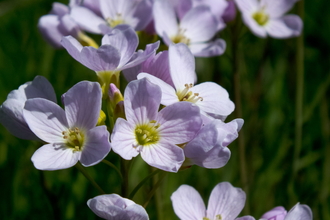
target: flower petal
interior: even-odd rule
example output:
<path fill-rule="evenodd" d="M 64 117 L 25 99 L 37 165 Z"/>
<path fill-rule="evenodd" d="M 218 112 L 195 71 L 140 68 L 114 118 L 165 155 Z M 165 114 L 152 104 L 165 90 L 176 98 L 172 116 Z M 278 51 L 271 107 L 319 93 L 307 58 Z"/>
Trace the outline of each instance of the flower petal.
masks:
<path fill-rule="evenodd" d="M 188 102 L 179 102 L 168 106 L 164 108 L 159 112 L 157 121 L 160 125 L 159 129 L 158 129 L 162 138 L 163 139 L 175 144 L 181 144 L 190 141 L 196 134 L 200 130 L 202 123 L 202 117 L 201 119 L 199 108 L 195 106 Z"/>
<path fill-rule="evenodd" d="M 154 0 L 153 11 L 153 15 L 155 24 L 155 28 L 157 33 L 159 36 L 163 36 L 165 32 L 169 37 L 171 37 L 175 36 L 178 32 L 178 25 L 176 15 L 174 9 L 167 0 L 156 0 L 155 2 Z"/>
<path fill-rule="evenodd" d="M 63 36 L 63 34 L 58 28 L 60 23 L 59 19 L 57 15 L 45 15 L 41 17 L 40 18 L 38 22 L 38 28 L 41 33 L 43 37 L 47 42 L 48 43 L 55 48 L 61 48 L 62 46 L 60 42 Z"/>
<path fill-rule="evenodd" d="M 107 23 L 101 18 L 95 14 L 90 10 L 84 7 L 76 6 L 71 9 L 70 16 L 78 23 L 81 28 L 89 32 L 97 34 L 101 34 L 102 33 L 99 27 L 101 25 L 106 25 Z"/>
<path fill-rule="evenodd" d="M 86 134 L 86 142 L 83 149 L 81 156 L 80 161 L 84 166 L 90 166 L 94 165 L 98 163 L 105 158 L 110 151 L 111 147 L 109 140 L 109 133 L 107 130 L 106 126 L 99 126 L 89 130 Z"/>
<path fill-rule="evenodd" d="M 226 42 L 222 39 L 216 39 L 216 40 L 206 43 L 200 43 L 190 44 L 189 47 L 190 50 L 195 57 L 209 57 L 221 55 L 223 54 L 226 48 Z"/>
<path fill-rule="evenodd" d="M 185 31 L 184 32 L 184 36 L 188 38 L 192 44 L 196 42 L 204 42 L 209 40 L 216 34 L 218 25 L 218 21 L 212 13 L 209 7 L 204 5 L 200 5 L 195 7 L 186 13 L 184 17 L 182 19 L 180 23 L 180 28 Z"/>
<path fill-rule="evenodd" d="M 212 219 L 216 217 L 217 215 L 221 215 L 222 219 L 230 220 L 234 220 L 239 214 L 242 210 L 245 204 L 246 196 L 242 189 L 234 187 L 228 182 L 223 182 L 216 185 L 212 191 L 209 199 L 207 211 L 207 216 Z"/>
<path fill-rule="evenodd" d="M 248 13 L 248 14 L 254 11 L 258 10 L 259 6 L 259 4 L 258 0 L 235 0 L 235 2 L 237 6 L 242 13 L 243 14 Z"/>
<path fill-rule="evenodd" d="M 120 61 L 118 65 L 118 69 L 119 68 L 126 64 L 130 60 L 134 53 L 138 45 L 139 41 L 137 34 L 135 32 L 130 26 L 126 25 L 120 25 L 120 27 L 118 27 L 114 28 L 110 34 L 106 34 L 102 39 L 102 45 L 106 45 L 107 44 L 112 46 L 116 48 L 120 54 Z"/>
<path fill-rule="evenodd" d="M 298 0 L 275 0 L 277 1 L 271 0 L 262 0 L 262 5 L 265 5 L 265 10 L 270 17 L 273 18 L 278 18 L 280 17 L 290 10 L 297 1 L 300 1 Z"/>
<path fill-rule="evenodd" d="M 184 152 L 186 157 L 190 159 L 193 163 L 199 166 L 207 168 L 211 168 L 213 169 L 222 167 L 227 164 L 231 154 L 230 150 L 226 147 L 223 146 L 223 141 L 226 137 L 228 132 L 219 132 L 218 130 L 219 124 L 226 124 L 218 120 L 214 120 L 214 122 L 210 124 L 204 126 L 198 133 L 194 139 L 187 144 L 184 148 Z"/>
<path fill-rule="evenodd" d="M 52 144 L 48 144 L 43 146 L 36 151 L 33 155 L 31 159 L 35 167 L 40 170 L 57 170 L 69 168 L 75 165 L 78 161 L 80 157 L 81 153 L 82 152 L 76 152 L 71 149 L 66 147 L 62 144 L 58 144 L 54 143 Z"/>
<path fill-rule="evenodd" d="M 255 220 L 255 218 L 251 216 L 244 216 L 242 217 L 234 219 L 236 220 Z"/>
<path fill-rule="evenodd" d="M 113 131 L 111 135 L 111 143 L 113 151 L 118 154 L 123 158 L 127 160 L 131 160 L 132 158 L 137 156 L 139 153 L 138 149 L 134 147 L 134 145 L 136 141 L 135 135 L 133 129 L 134 129 L 133 125 L 132 125 L 125 120 L 119 117 L 116 121 Z"/>
<path fill-rule="evenodd" d="M 313 215 L 311 210 L 309 206 L 305 205 L 300 205 L 302 204 L 297 203 L 287 214 L 285 218 L 285 220 L 295 220 L 299 219 L 300 220 L 311 220 L 313 219 Z"/>
<path fill-rule="evenodd" d="M 79 62 L 82 63 L 81 57 L 80 53 L 83 48 L 83 47 L 76 39 L 71 36 L 67 36 L 62 38 L 61 43 L 62 45 L 73 58 Z"/>
<path fill-rule="evenodd" d="M 196 82 L 197 78 L 195 71 L 195 61 L 194 57 L 187 46 L 182 43 L 178 43 L 180 44 L 173 44 L 169 46 L 169 62 L 171 77 L 177 91 L 185 88 L 185 84 L 193 84 Z"/>
<path fill-rule="evenodd" d="M 82 81 L 73 86 L 67 93 L 63 94 L 63 99 L 65 107 L 66 115 L 68 123 L 71 128 L 75 127 L 82 128 L 88 130 L 95 127 L 100 114 L 102 93 L 99 83 L 94 82 Z"/>
<path fill-rule="evenodd" d="M 35 99 L 30 99 L 25 102 L 25 106 L 23 111 L 23 115 L 26 122 L 30 128 L 34 133 L 37 136 L 44 141 L 50 143 L 63 143 L 63 136 L 62 132 L 68 129 L 68 123 L 66 118 L 64 110 L 55 103 L 45 99 L 39 98 L 33 98 Z"/>
<path fill-rule="evenodd" d="M 289 15 L 278 19 L 273 19 L 269 21 L 265 28 L 270 36 L 274 38 L 278 38 L 280 39 L 298 36 L 301 34 L 303 23 L 302 25 L 302 21 L 299 16 L 293 15 Z"/>
<path fill-rule="evenodd" d="M 158 85 L 155 85 L 145 78 L 139 80 L 131 81 L 127 86 L 124 93 L 124 99 L 125 113 L 128 123 L 134 123 L 134 125 L 141 124 L 145 124 L 150 122 L 151 120 L 155 120 L 157 116 L 160 103 L 161 99 L 161 90 Z"/>
<path fill-rule="evenodd" d="M 138 75 L 138 79 L 147 78 L 153 83 L 157 85 L 161 88 L 162 94 L 161 100 L 161 104 L 166 105 L 164 106 L 170 105 L 176 102 L 180 102 L 179 101 L 175 91 L 173 87 L 166 83 L 162 80 L 158 78 L 147 73 L 141 73 Z"/>
<path fill-rule="evenodd" d="M 175 213 L 180 219 L 185 220 L 200 220 L 204 218 L 206 214 L 205 204 L 204 203 L 200 195 L 193 187 L 186 185 L 182 185 L 171 195 L 172 205 Z"/>
<path fill-rule="evenodd" d="M 152 14 L 152 9 L 153 1 L 145 0 L 139 2 L 135 9 L 133 17 L 134 17 L 138 18 L 138 22 L 136 26 L 133 28 L 137 31 L 140 31 L 146 28 L 146 27 L 151 21 L 153 17 Z"/>
<path fill-rule="evenodd" d="M 226 116 L 230 114 L 234 111 L 235 106 L 233 102 L 229 99 L 229 95 L 228 93 L 224 88 L 217 84 L 212 82 L 204 82 L 191 88 L 192 93 L 198 93 L 200 98 L 201 97 L 204 99 L 196 103 L 200 108 L 202 111 L 213 114 L 219 115 Z"/>
<path fill-rule="evenodd" d="M 264 27 L 259 25 L 252 17 L 251 14 L 242 14 L 243 20 L 243 21 L 248 28 L 257 36 L 262 38 L 266 38 L 267 34 L 267 33 Z M 244 1 L 246 0 L 242 0 Z"/>
<path fill-rule="evenodd" d="M 160 141 L 159 143 L 145 146 L 142 147 L 140 153 L 143 160 L 151 166 L 170 172 L 177 172 L 181 166 L 185 158 L 184 157 L 183 149 L 169 142 L 165 141 Z"/>

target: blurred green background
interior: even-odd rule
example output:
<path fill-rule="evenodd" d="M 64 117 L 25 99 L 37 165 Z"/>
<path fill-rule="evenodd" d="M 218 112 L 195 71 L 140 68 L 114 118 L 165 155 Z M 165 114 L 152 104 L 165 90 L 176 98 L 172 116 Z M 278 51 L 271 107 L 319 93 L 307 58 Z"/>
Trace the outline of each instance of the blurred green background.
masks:
<path fill-rule="evenodd" d="M 247 194 L 247 204 L 241 215 L 250 214 L 257 219 L 265 212 L 276 206 L 282 205 L 288 210 L 298 202 L 309 205 L 313 211 L 314 219 L 330 219 L 330 108 L 329 104 L 330 88 L 330 13 L 319 13 L 330 11 L 330 3 L 323 1 L 305 1 L 304 32 L 304 76 L 302 128 L 302 146 L 298 156 L 294 159 L 295 146 L 297 67 L 297 39 L 280 40 L 272 39 L 258 39 L 245 28 L 246 33 L 240 42 L 237 64 L 241 75 L 242 111 L 245 122 L 243 128 L 244 135 L 247 181 L 245 185 L 241 178 L 239 149 L 237 140 L 229 146 L 232 152 L 232 156 L 228 164 L 221 169 L 209 170 L 195 166 L 175 174 L 167 174 L 158 192 L 146 209 L 151 219 L 177 219 L 171 206 L 170 195 L 182 184 L 191 185 L 199 191 L 206 202 L 213 187 L 221 181 L 228 181 L 234 186 L 243 188 Z M 36 170 L 30 159 L 34 151 L 40 147 L 40 143 L 21 140 L 12 136 L 2 125 L 0 131 L 0 199 L 0 211 L 1 219 L 98 219 L 86 205 L 87 200 L 99 194 L 75 167 L 66 170 L 47 172 Z M 53 84 L 59 100 L 60 96 L 76 83 L 82 80 L 97 80 L 94 73 L 71 58 L 65 50 L 54 50 L 43 40 L 37 29 L 37 24 L 39 17 L 50 12 L 52 0 L 1 0 L 0 8 L 0 102 L 5 101 L 7 94 L 38 75 L 43 75 Z M 233 67 L 231 46 L 233 38 L 230 31 L 232 24 L 220 35 L 227 41 L 228 49 L 223 56 L 214 58 L 199 58 L 195 63 L 200 82 L 214 80 L 229 91 L 231 99 L 234 100 Z M 86 169 L 107 193 L 120 193 L 121 182 L 117 173 L 104 163 Z M 133 161 L 129 182 L 131 191 L 151 170 L 139 157 Z M 152 183 L 148 182 L 134 198 L 137 203 L 143 204 L 152 188 Z M 116 165 L 120 165 L 119 156 L 112 152 L 106 158 Z M 227 120 L 235 119 L 235 112 Z"/>

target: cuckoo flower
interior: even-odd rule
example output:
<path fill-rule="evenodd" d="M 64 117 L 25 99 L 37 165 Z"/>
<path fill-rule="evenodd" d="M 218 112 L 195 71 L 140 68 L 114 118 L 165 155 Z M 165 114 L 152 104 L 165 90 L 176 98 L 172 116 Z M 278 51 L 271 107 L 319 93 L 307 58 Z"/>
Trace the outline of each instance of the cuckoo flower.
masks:
<path fill-rule="evenodd" d="M 276 207 L 269 211 L 264 214 L 261 218 L 261 220 L 312 220 L 313 218 L 312 212 L 308 205 L 302 205 L 298 203 L 287 213 L 287 211 L 283 208 L 285 207 Z"/>
<path fill-rule="evenodd" d="M 222 167 L 227 164 L 231 154 L 230 150 L 227 146 L 238 137 L 238 132 L 243 125 L 244 121 L 241 119 L 236 119 L 228 123 L 225 123 L 220 120 L 216 119 L 210 123 L 206 125 L 199 131 L 194 139 L 184 146 L 184 151 L 186 159 L 184 166 L 190 166 L 194 164 L 202 167 L 215 169 Z"/>
<path fill-rule="evenodd" d="M 159 79 L 147 73 L 139 73 L 138 78 L 146 77 L 154 83 L 159 85 L 162 91 L 162 98 L 161 103 L 164 105 L 170 105 L 176 102 L 185 101 L 191 102 L 200 107 L 201 111 L 208 114 L 218 116 L 228 116 L 234 109 L 234 103 L 229 98 L 228 92 L 223 88 L 215 83 L 211 82 L 206 82 L 193 86 L 196 80 L 195 65 L 194 57 L 185 44 L 180 43 L 175 45 L 170 45 L 169 50 L 169 64 L 171 77 L 174 85 L 174 88 L 170 85 Z"/>
<path fill-rule="evenodd" d="M 92 211 L 98 216 L 104 219 L 113 220 L 148 220 L 149 218 L 147 213 L 143 207 L 139 205 L 128 199 L 122 197 L 116 194 L 109 194 L 105 195 L 100 195 L 88 200 L 87 204 Z"/>
<path fill-rule="evenodd" d="M 26 100 L 34 98 L 44 98 L 56 103 L 56 95 L 54 90 L 52 86 L 47 79 L 42 76 L 36 76 L 32 82 L 28 82 L 22 85 L 16 90 L 11 91 L 8 95 L 6 100 L 0 107 L 0 123 L 13 135 L 19 138 L 29 140 L 34 139 L 38 139 L 36 135 L 31 131 L 25 120 L 23 116 L 23 110 Z"/>
<path fill-rule="evenodd" d="M 45 99 L 39 98 L 30 99 L 26 101 L 23 113 L 25 119 L 28 125 L 35 135 L 47 143 L 37 150 L 33 155 L 31 159 L 37 169 L 44 170 L 56 170 L 68 168 L 73 166 L 79 161 L 85 166 L 91 166 L 97 164 L 107 155 L 110 150 L 109 135 L 106 126 L 96 126 L 101 108 L 101 89 L 98 83 L 83 81 L 75 85 L 63 95 L 63 99 L 65 110 L 53 102 Z"/>
<path fill-rule="evenodd" d="M 210 41 L 215 35 L 218 30 L 219 22 L 212 13 L 209 7 L 205 5 L 202 5 L 194 7 L 182 16 L 178 24 L 174 7 L 166 0 L 155 0 L 153 8 L 153 12 L 155 24 L 155 28 L 158 35 L 162 37 L 166 44 L 169 45 L 172 43 L 184 43 L 189 46 L 189 48 L 194 55 L 194 56 L 207 57 L 220 55 L 224 52 L 226 45 L 224 40 L 220 39 L 214 41 Z"/>
<path fill-rule="evenodd" d="M 177 172 L 184 160 L 184 154 L 182 148 L 178 147 L 177 144 L 182 144 L 191 140 L 196 134 L 201 127 L 202 121 L 198 107 L 194 106 L 190 103 L 186 102 L 178 103 L 165 107 L 159 113 L 158 110 L 160 105 L 161 95 L 161 91 L 159 87 L 145 79 L 131 81 L 126 88 L 124 95 L 124 103 L 126 119 L 118 118 L 115 125 L 111 138 L 113 150 L 123 158 L 129 160 L 136 156 L 140 153 L 143 160 L 150 165 L 166 171 Z"/>
<path fill-rule="evenodd" d="M 70 36 L 66 37 L 62 39 L 62 45 L 74 59 L 81 63 L 92 70 L 96 71 L 105 94 L 108 90 L 109 83 L 114 83 L 118 88 L 119 84 L 119 72 L 124 69 L 133 67 L 141 63 L 151 56 L 159 46 L 159 42 L 147 45 L 145 51 L 140 50 L 136 52 L 139 41 L 135 31 L 130 27 L 126 25 L 120 25 L 113 29 L 110 33 L 105 35 L 102 39 L 102 45 L 97 49 L 93 47 L 83 47 L 77 40 Z"/>
<path fill-rule="evenodd" d="M 244 23 L 248 26 L 253 33 L 258 36 L 264 38 L 268 35 L 274 38 L 288 38 L 292 37 L 299 36 L 301 32 L 303 24 L 301 18 L 296 15 L 283 15 L 293 7 L 294 3 L 299 0 L 259 0 L 235 0 L 238 7 L 242 14 Z"/>
<path fill-rule="evenodd" d="M 223 182 L 216 185 L 212 191 L 208 203 L 208 208 L 206 209 L 203 201 L 200 195 L 193 187 L 186 185 L 182 185 L 171 195 L 172 205 L 177 216 L 182 220 L 193 220 L 191 219 L 200 220 L 234 220 L 239 214 L 243 208 L 245 204 L 246 196 L 244 192 L 239 188 L 233 187 L 229 182 Z M 255 218 L 247 216 L 239 219 L 244 219 L 246 220 Z"/>
<path fill-rule="evenodd" d="M 79 7 L 73 7 L 71 11 L 71 15 L 76 22 L 82 27 L 86 30 L 93 33 L 102 34 L 102 26 L 105 25 L 109 26 L 113 28 L 121 24 L 126 24 L 132 27 L 135 31 L 143 30 L 148 24 L 152 18 L 152 0 L 125 0 L 115 1 L 103 0 L 99 0 L 101 15 L 102 13 L 102 17 L 100 17 L 87 8 L 78 6 Z"/>

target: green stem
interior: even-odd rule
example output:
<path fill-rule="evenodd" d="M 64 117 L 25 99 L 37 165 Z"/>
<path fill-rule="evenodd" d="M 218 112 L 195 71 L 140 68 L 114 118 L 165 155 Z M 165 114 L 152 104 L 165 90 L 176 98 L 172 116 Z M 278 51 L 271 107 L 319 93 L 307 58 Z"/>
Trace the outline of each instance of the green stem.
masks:
<path fill-rule="evenodd" d="M 112 168 L 115 169 L 115 170 L 119 175 L 121 179 L 121 181 L 123 181 L 123 177 L 120 171 L 114 164 L 109 161 L 105 159 L 103 159 L 102 162 L 106 164 Z"/>
<path fill-rule="evenodd" d="M 130 166 L 132 162 L 132 160 L 128 161 L 121 159 L 121 171 L 122 177 L 123 179 L 121 193 L 122 191 L 122 196 L 126 198 L 128 197 L 129 185 L 129 172 Z"/>
<path fill-rule="evenodd" d="M 99 192 L 101 194 L 105 194 L 104 190 L 97 184 L 94 180 L 87 172 L 83 166 L 78 162 L 75 166 L 91 183 Z"/>
<path fill-rule="evenodd" d="M 151 178 L 156 174 L 160 172 L 161 170 L 158 169 L 156 170 L 151 173 L 140 182 L 133 190 L 130 194 L 128 198 L 131 199 L 133 199 L 138 190 Z"/>
<path fill-rule="evenodd" d="M 293 163 L 293 180 L 296 175 L 298 171 L 299 163 L 299 156 L 301 151 L 302 143 L 302 137 L 303 115 L 303 100 L 304 78 L 304 36 L 302 32 L 301 35 L 297 39 L 296 63 L 297 72 L 296 73 L 296 94 L 295 125 L 295 142 Z M 304 2 L 303 0 L 297 3 L 298 14 L 303 20 L 304 12 Z"/>
<path fill-rule="evenodd" d="M 234 90 L 235 110 L 237 119 L 238 118 L 243 118 L 242 107 L 241 88 L 240 71 L 239 67 L 240 65 L 241 67 L 239 57 L 240 59 L 239 52 L 239 38 L 238 40 L 240 29 L 239 25 L 235 25 L 233 28 L 232 41 L 232 50 L 233 64 L 232 62 L 234 76 L 233 78 Z M 240 132 L 238 139 L 239 154 L 240 166 L 240 175 L 242 187 L 244 191 L 248 194 L 248 184 L 246 164 L 245 151 L 244 127 Z M 249 212 L 249 204 L 247 200 L 245 207 L 246 212 Z"/>
<path fill-rule="evenodd" d="M 146 201 L 143 206 L 145 208 L 146 208 L 152 198 L 161 184 L 167 173 L 168 172 L 163 172 L 159 178 L 157 182 L 154 186 L 153 188 L 150 192 Z"/>

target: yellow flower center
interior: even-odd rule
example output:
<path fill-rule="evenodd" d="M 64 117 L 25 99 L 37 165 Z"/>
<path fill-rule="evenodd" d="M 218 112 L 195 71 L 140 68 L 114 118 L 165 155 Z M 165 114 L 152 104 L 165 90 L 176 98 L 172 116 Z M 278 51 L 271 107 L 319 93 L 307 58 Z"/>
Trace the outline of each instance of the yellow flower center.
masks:
<path fill-rule="evenodd" d="M 81 151 L 85 142 L 85 136 L 84 132 L 80 131 L 79 128 L 75 127 L 75 128 L 66 130 L 62 132 L 65 143 L 68 148 L 72 148 L 74 152 L 75 151 Z"/>
<path fill-rule="evenodd" d="M 144 146 L 157 143 L 159 140 L 160 136 L 158 130 L 160 124 L 157 124 L 156 121 L 153 120 L 149 122 L 149 123 L 141 125 L 136 126 L 135 130 L 135 134 L 136 140 L 138 144 Z"/>
<path fill-rule="evenodd" d="M 184 34 L 185 30 L 181 29 L 180 28 L 178 34 L 171 38 L 172 42 L 176 44 L 179 43 L 183 43 L 187 45 L 191 44 L 190 43 L 190 39 L 186 37 L 185 36 Z"/>
<path fill-rule="evenodd" d="M 222 218 L 220 214 L 216 215 L 216 216 L 215 220 L 222 220 Z M 205 217 L 203 217 L 203 220 L 211 220 L 209 218 Z"/>
<path fill-rule="evenodd" d="M 196 103 L 198 101 L 203 101 L 203 98 L 199 96 L 199 93 L 193 93 L 192 91 L 188 90 L 193 87 L 193 84 L 185 84 L 185 88 L 181 91 L 177 91 L 177 95 L 179 100 L 182 101 L 187 101 L 192 103 Z"/>
<path fill-rule="evenodd" d="M 111 26 L 109 27 L 114 27 L 120 24 L 125 24 L 125 22 L 123 18 L 122 17 L 121 13 L 117 13 L 116 16 L 116 18 L 108 18 L 106 19 L 107 23 Z"/>
<path fill-rule="evenodd" d="M 255 12 L 252 16 L 255 21 L 260 25 L 263 26 L 268 22 L 269 18 L 269 17 L 266 13 L 265 14 L 263 10 Z"/>

